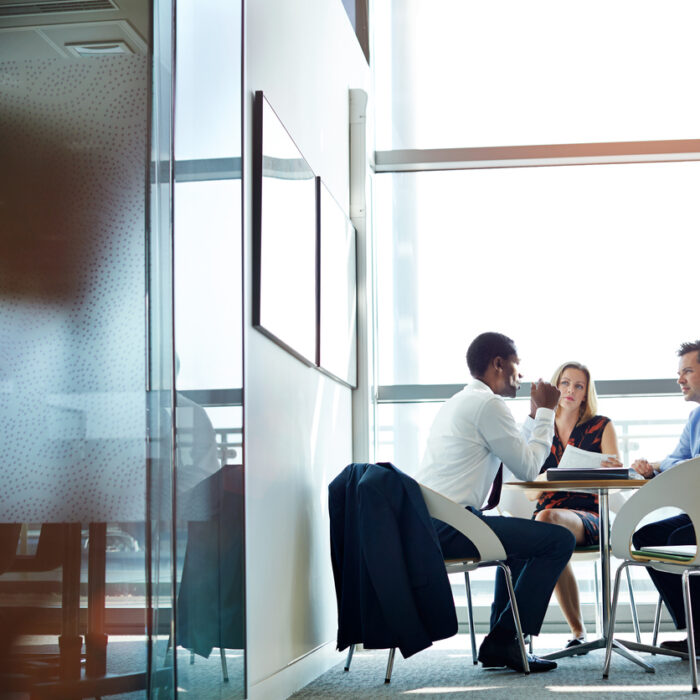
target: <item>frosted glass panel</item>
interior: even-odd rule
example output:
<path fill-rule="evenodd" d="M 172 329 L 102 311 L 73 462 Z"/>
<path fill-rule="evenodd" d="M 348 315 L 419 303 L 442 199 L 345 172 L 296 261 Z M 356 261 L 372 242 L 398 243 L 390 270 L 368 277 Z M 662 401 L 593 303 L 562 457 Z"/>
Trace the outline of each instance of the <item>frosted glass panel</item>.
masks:
<path fill-rule="evenodd" d="M 700 117 L 700 93 L 695 89 L 698 50 L 695 30 L 700 22 L 700 5 L 692 0 L 679 0 L 670 6 L 651 0 L 594 0 L 585 3 L 554 0 L 497 0 L 485 3 L 472 0 L 391 0 L 373 3 L 374 60 L 378 150 L 396 149 L 652 140 L 697 138 L 697 124 Z"/>
<path fill-rule="evenodd" d="M 149 128 L 151 99 L 150 2 L 129 7 L 109 31 L 129 26 L 130 55 L 71 58 L 55 43 L 64 27 L 57 25 L 35 32 L 37 16 L 0 17 L 0 357 L 0 480 L 0 613 L 3 641 L 2 688 L 10 668 L 18 694 L 35 694 L 30 684 L 94 677 L 93 694 L 102 695 L 101 677 L 109 673 L 111 693 L 128 686 L 145 694 L 149 664 L 147 621 L 159 622 L 149 614 L 147 511 L 147 319 Z M 77 13 L 73 20 L 85 33 L 107 31 L 101 22 Z"/>
<path fill-rule="evenodd" d="M 1 362 L 0 440 L 2 444 L 0 510 L 5 521 L 16 522 L 144 520 L 145 512 L 145 318 L 144 191 L 149 64 L 145 55 L 78 61 L 59 59 L 27 60 L 4 66 L 15 78 L 4 82 L 0 109 L 3 137 L 0 147 L 3 239 L 6 245 L 0 260 L 0 332 Z M 93 92 L 85 85 L 99 85 Z"/>

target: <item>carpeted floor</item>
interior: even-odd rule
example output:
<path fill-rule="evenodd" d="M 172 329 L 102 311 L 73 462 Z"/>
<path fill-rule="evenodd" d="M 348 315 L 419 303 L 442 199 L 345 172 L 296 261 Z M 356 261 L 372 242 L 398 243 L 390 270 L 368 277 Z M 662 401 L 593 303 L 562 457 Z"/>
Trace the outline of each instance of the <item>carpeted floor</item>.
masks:
<path fill-rule="evenodd" d="M 355 653 L 349 673 L 343 672 L 344 660 L 291 697 L 295 700 L 386 698 L 404 697 L 408 700 L 417 699 L 431 700 L 463 698 L 476 698 L 487 700 L 513 700 L 527 698 L 562 700 L 569 698 L 587 699 L 612 698 L 623 700 L 667 699 L 691 696 L 690 672 L 688 662 L 672 657 L 643 655 L 656 669 L 655 673 L 647 673 L 638 666 L 615 653 L 608 680 L 601 679 L 605 650 L 597 650 L 586 655 L 558 660 L 558 668 L 550 672 L 526 676 L 505 669 L 483 669 L 480 665 L 474 667 L 467 635 L 459 634 L 405 660 L 397 651 L 391 682 L 388 686 L 383 682 L 388 654 L 384 651 L 359 651 Z M 543 635 L 535 642 L 535 653 L 561 648 L 567 639 L 565 635 Z M 678 638 L 678 633 L 660 636 L 660 641 L 666 638 Z M 649 643 L 646 634 L 642 641 Z"/>

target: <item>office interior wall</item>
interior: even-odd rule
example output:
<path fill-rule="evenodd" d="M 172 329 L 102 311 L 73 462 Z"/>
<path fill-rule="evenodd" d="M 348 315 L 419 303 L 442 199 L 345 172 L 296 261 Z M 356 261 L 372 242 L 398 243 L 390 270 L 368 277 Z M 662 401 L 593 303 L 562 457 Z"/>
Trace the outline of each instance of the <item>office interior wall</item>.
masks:
<path fill-rule="evenodd" d="M 254 91 L 262 90 L 315 173 L 321 177 L 337 201 L 348 211 L 349 195 L 349 88 L 369 89 L 369 69 L 340 0 L 300 0 L 294 3 L 271 0 L 247 2 L 245 13 L 244 159 L 245 215 L 244 236 L 246 281 L 244 375 L 245 394 L 247 603 L 248 697 L 285 697 L 341 658 L 334 650 L 337 615 L 330 560 L 327 483 L 352 459 L 351 391 L 294 358 L 251 327 L 252 272 L 251 172 L 252 108 Z"/>

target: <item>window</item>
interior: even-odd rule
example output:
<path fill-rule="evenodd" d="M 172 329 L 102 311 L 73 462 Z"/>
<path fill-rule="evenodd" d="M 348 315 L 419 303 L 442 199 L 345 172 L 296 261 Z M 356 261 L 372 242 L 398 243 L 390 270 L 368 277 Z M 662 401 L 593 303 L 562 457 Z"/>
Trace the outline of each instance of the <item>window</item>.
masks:
<path fill-rule="evenodd" d="M 694 298 L 695 277 L 683 262 L 683 254 L 697 238 L 700 207 L 696 194 L 700 181 L 699 162 L 464 170 L 380 175 L 375 178 L 375 232 L 378 272 L 377 276 L 379 385 L 460 383 L 466 379 L 465 351 L 471 339 L 481 332 L 494 329 L 512 336 L 518 346 L 525 378 L 549 377 L 561 362 L 574 358 L 588 365 L 595 379 L 641 379 L 676 376 L 675 347 L 698 334 L 694 316 L 688 313 L 684 300 Z"/>
<path fill-rule="evenodd" d="M 396 149 L 655 140 L 695 138 L 700 114 L 700 93 L 693 89 L 698 53 L 695 29 L 700 22 L 700 5 L 690 0 L 679 0 L 670 6 L 649 0 L 594 0 L 585 3 L 554 0 L 494 0 L 486 3 L 473 0 L 387 0 L 374 3 L 374 57 L 378 150 Z"/>
<path fill-rule="evenodd" d="M 622 458 L 627 465 L 637 457 L 661 458 L 674 447 L 691 407 L 682 400 L 675 384 L 676 348 L 699 332 L 683 300 L 694 298 L 693 274 L 686 260 L 697 239 L 700 218 L 695 195 L 700 177 L 700 140 L 695 140 L 700 97 L 687 87 L 695 83 L 696 48 L 691 28 L 700 18 L 700 5 L 685 0 L 663 10 L 651 1 L 561 3 L 554 0 L 475 2 L 468 0 L 402 0 L 374 4 L 376 128 L 373 229 L 376 263 L 376 349 L 377 389 L 375 455 L 413 474 L 419 463 L 438 404 L 469 380 L 464 355 L 471 338 L 486 330 L 502 331 L 516 340 L 526 380 L 550 377 L 558 365 L 571 358 L 589 365 L 600 394 L 600 412 L 611 417 L 616 425 Z M 583 605 L 592 602 L 592 566 L 577 565 Z M 646 586 L 641 617 L 651 616 L 655 598 L 647 576 L 639 574 Z M 518 421 L 526 416 L 529 401 L 516 398 L 510 405 Z M 490 604 L 490 583 L 487 595 L 476 604 Z"/>

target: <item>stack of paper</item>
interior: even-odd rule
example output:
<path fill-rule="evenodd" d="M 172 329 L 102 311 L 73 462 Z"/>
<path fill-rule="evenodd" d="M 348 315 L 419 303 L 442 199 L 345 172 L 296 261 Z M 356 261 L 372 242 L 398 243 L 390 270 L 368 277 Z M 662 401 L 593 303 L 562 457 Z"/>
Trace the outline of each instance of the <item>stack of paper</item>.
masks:
<path fill-rule="evenodd" d="M 612 468 L 600 466 L 603 460 L 610 458 L 616 458 L 616 455 L 612 455 L 590 452 L 567 444 L 557 469 L 547 469 L 547 480 L 553 481 L 562 480 L 629 479 L 634 477 L 630 475 L 630 470 L 623 468 Z"/>

